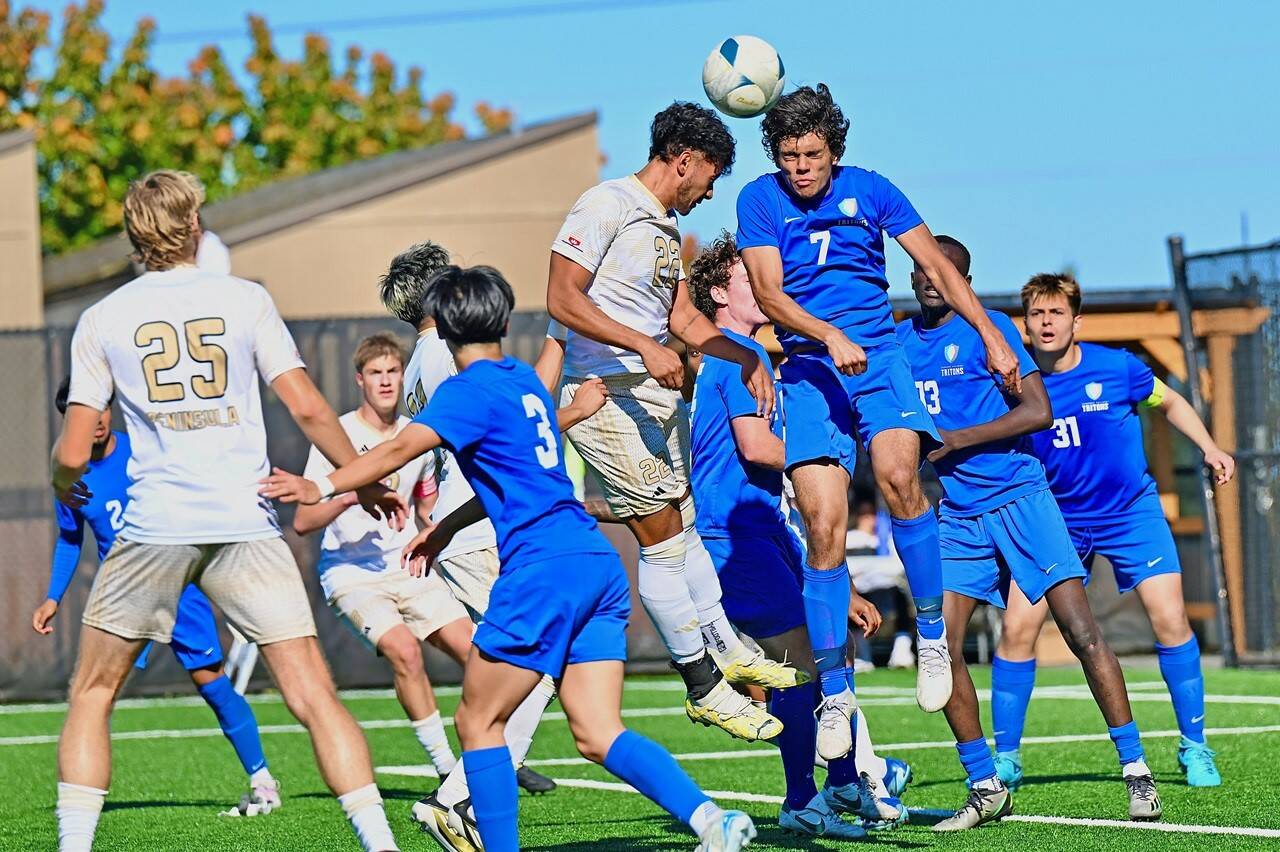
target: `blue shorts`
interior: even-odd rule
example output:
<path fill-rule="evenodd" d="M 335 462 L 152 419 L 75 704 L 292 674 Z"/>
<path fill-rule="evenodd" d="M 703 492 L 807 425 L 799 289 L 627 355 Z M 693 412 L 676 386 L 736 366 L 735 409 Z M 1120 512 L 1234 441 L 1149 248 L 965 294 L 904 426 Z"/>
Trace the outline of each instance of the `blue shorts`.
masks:
<path fill-rule="evenodd" d="M 224 659 L 216 621 L 209 599 L 194 585 L 187 585 L 180 598 L 176 612 L 172 638 L 169 646 L 186 671 L 191 671 L 221 664 Z M 135 662 L 135 668 L 146 669 L 154 642 L 149 642 Z"/>
<path fill-rule="evenodd" d="M 802 593 L 804 556 L 800 543 L 789 530 L 770 536 L 720 538 L 706 537 L 702 539 L 719 576 L 722 592 L 722 603 L 726 616 L 738 628 L 753 638 L 760 639 L 777 636 L 806 624 Z"/>
<path fill-rule="evenodd" d="M 915 389 L 910 367 L 900 344 L 892 342 L 865 348 L 869 366 L 862 375 L 846 376 L 838 371 L 824 349 L 790 355 L 780 368 L 786 467 L 829 458 L 844 466 L 852 475 L 856 461 L 858 440 L 867 448 L 876 434 L 890 429 L 907 428 L 924 435 L 922 447 L 926 452 L 941 443 L 937 432 Z"/>
<path fill-rule="evenodd" d="M 490 656 L 519 667 L 559 678 L 568 664 L 626 659 L 626 630 L 631 610 L 629 581 L 616 552 L 575 554 L 511 567 L 504 565 L 491 591 L 488 607 L 472 642 Z"/>
<path fill-rule="evenodd" d="M 1122 593 L 1130 591 L 1147 579 L 1162 574 L 1181 573 L 1180 561 L 1172 533 L 1157 497 L 1144 497 L 1121 517 L 1103 522 L 1069 522 L 1071 538 L 1082 562 L 1091 569 L 1095 556 L 1102 555 L 1112 566 L 1118 590 Z"/>
<path fill-rule="evenodd" d="M 939 524 L 944 590 L 1005 608 L 1011 576 L 1030 602 L 1036 603 L 1054 586 L 1068 579 L 1086 577 L 1086 572 L 1078 556 L 1062 515 L 1050 491 L 1046 489 L 1026 495 L 985 514 L 974 517 L 941 516 Z"/>

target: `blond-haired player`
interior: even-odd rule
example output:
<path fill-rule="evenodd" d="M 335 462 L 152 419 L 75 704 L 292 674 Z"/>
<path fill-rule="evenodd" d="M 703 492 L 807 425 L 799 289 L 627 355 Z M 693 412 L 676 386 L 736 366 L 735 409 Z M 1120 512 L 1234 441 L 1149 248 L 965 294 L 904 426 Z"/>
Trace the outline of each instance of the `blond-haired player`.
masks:
<path fill-rule="evenodd" d="M 461 664 L 470 651 L 473 623 L 437 572 L 416 579 L 401 569 L 401 551 L 415 536 L 418 526 L 410 524 L 395 532 L 361 510 L 355 494 L 345 494 L 319 504 L 299 506 L 292 525 L 301 536 L 323 529 L 318 571 L 327 602 L 343 622 L 371 649 L 386 659 L 392 669 L 396 694 L 425 753 L 440 776 L 448 775 L 456 763 L 424 665 L 421 642 L 427 641 Z M 359 341 L 353 356 L 355 379 L 363 397 L 359 407 L 338 419 L 358 452 L 364 453 L 397 435 L 411 421 L 398 414 L 405 357 L 401 344 L 391 334 L 379 333 Z M 418 518 L 427 523 L 437 492 L 427 455 L 411 461 L 383 482 L 415 508 Z M 335 468 L 314 445 L 306 463 L 306 477 L 319 478 L 333 472 Z"/>
<path fill-rule="evenodd" d="M 186 584 L 196 583 L 245 637 L 258 644 L 289 709 L 309 731 L 320 773 L 340 802 L 364 850 L 396 850 L 374 780 L 367 745 L 354 719 L 339 701 L 318 643 L 304 586 L 271 504 L 259 495 L 259 481 L 269 473 L 258 377 L 270 384 L 305 434 L 337 466 L 355 460 L 356 452 L 330 406 L 316 390 L 268 293 L 257 284 L 195 267 L 203 189 L 193 176 L 180 172 L 158 170 L 131 184 L 124 202 L 125 227 L 145 272 L 83 313 L 73 337 L 70 402 L 52 458 L 52 481 L 57 498 L 75 506 L 88 496 L 80 478 L 90 458 L 94 427 L 115 391 L 132 439 L 129 498 L 122 531 L 97 573 L 84 615 L 77 662 L 58 752 L 58 825 L 61 850 L 89 850 L 112 772 L 109 721 L 117 693 L 147 640 L 169 642 L 178 601 Z M 402 527 L 405 507 L 397 494 L 377 484 L 361 492 L 362 505 Z"/>

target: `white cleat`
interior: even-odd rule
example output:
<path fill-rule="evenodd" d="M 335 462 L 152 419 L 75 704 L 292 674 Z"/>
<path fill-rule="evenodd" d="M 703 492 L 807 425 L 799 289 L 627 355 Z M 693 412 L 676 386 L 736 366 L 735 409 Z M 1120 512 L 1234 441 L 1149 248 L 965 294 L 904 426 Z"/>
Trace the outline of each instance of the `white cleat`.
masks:
<path fill-rule="evenodd" d="M 237 806 L 219 814 L 223 816 L 240 817 L 249 817 L 266 815 L 282 807 L 282 801 L 279 790 L 279 782 L 273 778 L 271 781 L 255 785 L 251 788 L 250 792 L 243 794 Z"/>
<path fill-rule="evenodd" d="M 895 637 L 888 663 L 889 669 L 909 669 L 916 667 L 916 657 L 913 651 L 910 637 L 903 633 Z"/>
<path fill-rule="evenodd" d="M 950 699 L 952 691 L 952 673 L 950 656 L 945 635 L 941 638 L 933 641 L 917 636 L 917 703 L 924 712 L 936 712 L 943 709 Z"/>
<path fill-rule="evenodd" d="M 739 810 L 724 811 L 719 821 L 707 828 L 700 838 L 700 842 L 694 852 L 737 852 L 750 844 L 757 834 L 757 830 L 749 816 Z"/>
<path fill-rule="evenodd" d="M 850 721 L 857 709 L 856 699 L 852 690 L 846 687 L 844 691 L 836 695 L 824 697 L 817 710 L 817 731 L 816 744 L 818 755 L 826 761 L 838 760 L 848 754 L 853 745 L 853 733 Z"/>

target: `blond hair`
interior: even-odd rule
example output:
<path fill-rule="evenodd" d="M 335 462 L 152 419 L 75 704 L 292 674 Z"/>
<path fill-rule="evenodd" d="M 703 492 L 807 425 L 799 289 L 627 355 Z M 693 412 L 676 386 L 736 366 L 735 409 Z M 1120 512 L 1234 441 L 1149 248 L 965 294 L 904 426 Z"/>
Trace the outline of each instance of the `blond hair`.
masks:
<path fill-rule="evenodd" d="M 149 269 L 162 270 L 194 259 L 199 230 L 196 215 L 205 198 L 204 188 L 196 177 L 184 171 L 157 170 L 130 184 L 124 203 L 124 220 L 127 233 L 134 248 L 134 258 Z"/>
<path fill-rule="evenodd" d="M 1041 299 L 1061 296 L 1066 299 L 1074 315 L 1079 315 L 1082 302 L 1081 287 L 1072 275 L 1065 273 L 1043 273 L 1033 276 L 1021 289 L 1020 294 L 1024 315 L 1034 303 Z"/>
<path fill-rule="evenodd" d="M 362 372 L 365 365 L 374 359 L 385 356 L 392 356 L 398 359 L 403 367 L 406 360 L 405 351 L 397 337 L 387 332 L 379 332 L 365 338 L 359 342 L 353 356 L 353 363 L 357 373 Z"/>

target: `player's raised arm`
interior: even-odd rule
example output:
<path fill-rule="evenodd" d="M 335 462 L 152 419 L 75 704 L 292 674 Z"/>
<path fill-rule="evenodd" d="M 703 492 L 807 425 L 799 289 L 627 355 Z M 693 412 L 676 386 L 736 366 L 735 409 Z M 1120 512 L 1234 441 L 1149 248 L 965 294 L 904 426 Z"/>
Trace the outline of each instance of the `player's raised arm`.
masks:
<path fill-rule="evenodd" d="M 955 430 L 939 430 L 945 444 L 928 454 L 928 461 L 935 462 L 952 452 L 1038 432 L 1050 427 L 1053 422 L 1052 407 L 1040 374 L 1036 372 L 1022 377 L 1020 389 L 1016 392 L 1007 392 L 1018 401 L 1008 412 L 988 422 Z"/>
<path fill-rule="evenodd" d="M 1203 454 L 1205 464 L 1214 470 L 1216 484 L 1223 485 L 1229 482 L 1234 476 L 1236 465 L 1234 458 L 1218 446 L 1192 406 L 1186 399 L 1157 379 L 1154 391 L 1151 398 L 1154 402 L 1154 407 L 1158 406 L 1165 414 L 1169 422 L 1195 444 Z"/>
<path fill-rule="evenodd" d="M 988 365 L 993 374 L 999 375 L 1008 391 L 1016 393 L 1020 389 L 1021 377 L 1018 359 L 1003 336 L 990 320 L 968 281 L 959 272 L 938 246 L 936 239 L 925 224 L 921 223 L 898 236 L 897 241 L 923 272 L 949 305 L 979 333 L 988 354 Z"/>

